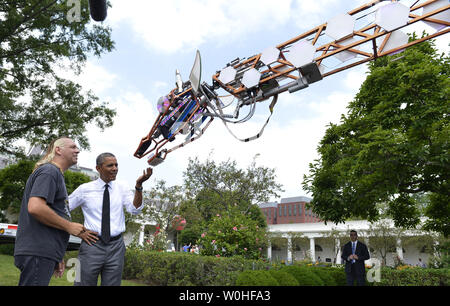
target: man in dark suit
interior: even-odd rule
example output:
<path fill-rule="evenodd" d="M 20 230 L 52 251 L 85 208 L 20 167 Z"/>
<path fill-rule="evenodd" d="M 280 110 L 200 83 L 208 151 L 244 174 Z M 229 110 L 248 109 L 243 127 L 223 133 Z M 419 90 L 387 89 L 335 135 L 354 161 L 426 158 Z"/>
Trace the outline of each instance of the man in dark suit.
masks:
<path fill-rule="evenodd" d="M 351 241 L 344 245 L 342 253 L 342 258 L 345 263 L 345 270 L 347 277 L 347 285 L 352 286 L 354 285 L 354 281 L 356 280 L 358 286 L 365 286 L 365 266 L 364 261 L 369 259 L 370 257 L 367 246 L 361 242 L 357 241 L 357 233 L 354 229 L 350 233 L 350 237 Z"/>

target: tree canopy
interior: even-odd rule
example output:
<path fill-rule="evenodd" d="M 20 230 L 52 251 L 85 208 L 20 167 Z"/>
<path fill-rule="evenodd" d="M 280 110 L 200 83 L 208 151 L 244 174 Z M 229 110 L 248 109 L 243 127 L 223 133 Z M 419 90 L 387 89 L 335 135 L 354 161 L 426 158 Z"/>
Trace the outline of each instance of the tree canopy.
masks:
<path fill-rule="evenodd" d="M 10 165 L 0 170 L 0 219 L 5 219 L 1 212 L 2 210 L 7 211 L 11 214 L 18 214 L 20 211 L 21 203 L 27 180 L 33 169 L 36 160 L 19 160 L 16 164 Z M 9 220 L 12 222 L 16 222 L 18 220 Z"/>
<path fill-rule="evenodd" d="M 45 0 L 18 0 L 14 1 L 0 0 L 0 153 L 17 155 L 21 153 L 19 148 L 13 145 L 15 141 L 23 139 L 32 144 L 48 144 L 50 140 L 58 136 L 67 135 L 78 141 L 82 148 L 89 149 L 88 139 L 84 134 L 88 123 L 94 123 L 102 129 L 112 125 L 115 111 L 108 108 L 106 102 L 99 103 L 98 99 L 92 91 L 83 93 L 81 86 L 58 75 L 58 69 L 70 68 L 74 73 L 80 73 L 89 53 L 98 56 L 113 49 L 115 45 L 111 39 L 111 28 L 90 22 L 88 0 L 80 0 L 80 20 L 70 22 L 67 18 L 70 8 L 67 1 Z"/>
<path fill-rule="evenodd" d="M 219 257 L 222 256 L 228 257 L 238 255 L 251 259 L 257 259 L 261 257 L 267 245 L 267 238 L 265 230 L 261 229 L 257 221 L 250 218 L 242 214 L 240 210 L 236 206 L 229 209 L 222 215 L 218 214 L 211 219 L 198 241 L 202 246 L 200 254 Z"/>
<path fill-rule="evenodd" d="M 245 170 L 238 168 L 236 161 L 228 160 L 217 164 L 213 160 L 209 158 L 202 164 L 197 158 L 189 159 L 189 163 L 184 175 L 184 185 L 188 199 L 195 199 L 200 209 L 204 209 L 204 213 L 206 217 L 211 217 L 230 206 L 236 204 L 241 205 L 245 211 L 252 205 L 268 201 L 271 196 L 278 197 L 280 192 L 283 191 L 282 186 L 276 182 L 276 177 L 274 169 L 258 166 L 257 167 L 255 159 Z M 212 207 L 203 207 L 202 202 L 214 203 L 214 208 L 210 211 L 206 211 Z"/>
<path fill-rule="evenodd" d="M 148 191 L 145 191 L 143 200 L 145 205 L 141 214 L 135 217 L 135 219 L 149 222 L 152 221 L 156 222 L 160 229 L 166 232 L 174 231 L 174 220 L 177 215 L 179 210 L 178 207 L 183 200 L 183 194 L 180 186 L 174 185 L 176 186 L 167 187 L 165 181 L 157 181 L 155 185 Z"/>
<path fill-rule="evenodd" d="M 450 162 L 450 117 L 450 102 L 449 57 L 443 54 L 439 56 L 432 42 L 425 42 L 407 49 L 399 55 L 380 58 L 369 64 L 369 73 L 354 100 L 349 104 L 347 114 L 342 116 L 339 124 L 330 124 L 318 147 L 319 159 L 310 164 L 310 174 L 304 176 L 303 187 L 312 194 L 311 207 L 324 220 L 339 223 L 351 217 L 358 217 L 374 221 L 381 215 L 376 205 L 384 202 L 388 207 L 386 213 L 393 218 L 396 226 L 409 228 L 414 227 L 419 223 L 420 211 L 417 201 L 425 193 L 428 198 L 428 203 L 424 210 L 429 219 L 426 224 L 426 228 L 440 232 L 447 236 L 450 232 L 450 194 L 449 190 Z"/>
<path fill-rule="evenodd" d="M 37 159 L 23 159 L 0 170 L 0 221 L 2 220 L 14 223 L 18 221 L 14 219 L 10 220 L 6 220 L 2 214 L 2 210 L 7 211 L 13 216 L 16 215 L 20 212 L 21 204 L 25 189 L 26 183 L 33 170 L 36 160 Z M 90 179 L 86 174 L 81 173 L 68 170 L 64 172 L 64 177 L 67 191 L 69 195 L 80 185 L 90 181 Z M 80 222 L 84 221 L 80 207 L 71 213 L 73 221 Z"/>
<path fill-rule="evenodd" d="M 270 195 L 278 196 L 278 192 L 282 191 L 280 184 L 276 183 L 276 177 L 273 169 L 257 166 L 255 161 L 244 170 L 238 167 L 236 161 L 227 160 L 218 164 L 210 158 L 203 162 L 197 158 L 189 159 L 189 164 L 184 173 L 184 181 L 183 186 L 166 187 L 165 182 L 159 181 L 150 191 L 145 193 L 145 202 L 150 204 L 144 208 L 143 216 L 133 217 L 132 220 L 149 219 L 158 222 L 160 232 L 166 233 L 174 228 L 172 223 L 176 218 L 185 219 L 186 225 L 178 236 L 178 244 L 201 243 L 205 248 L 205 252 L 212 255 L 229 256 L 238 254 L 250 258 L 260 257 L 265 241 L 267 224 L 263 215 L 257 204 L 269 200 Z M 211 245 L 212 240 L 218 241 L 216 245 Z M 236 243 L 239 236 L 243 243 Z"/>

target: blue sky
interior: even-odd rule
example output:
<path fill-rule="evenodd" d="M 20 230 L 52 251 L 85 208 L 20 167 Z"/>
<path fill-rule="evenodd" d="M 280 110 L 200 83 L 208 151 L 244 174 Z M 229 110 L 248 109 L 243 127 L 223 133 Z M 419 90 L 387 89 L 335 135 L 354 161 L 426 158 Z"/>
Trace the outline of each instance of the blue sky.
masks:
<path fill-rule="evenodd" d="M 349 1 L 327 0 L 304 1 L 296 0 L 226 0 L 188 0 L 144 1 L 110 0 L 112 6 L 104 23 L 111 26 L 116 49 L 100 58 L 90 57 L 81 76 L 72 76 L 69 71 L 62 73 L 82 84 L 84 88 L 91 89 L 103 101 L 110 101 L 110 106 L 118 110 L 114 126 L 102 132 L 91 125 L 87 131 L 92 150 L 80 152 L 79 165 L 95 169 L 95 157 L 102 152 L 112 152 L 117 156 L 119 164 L 119 179 L 133 187 L 136 179 L 147 166 L 146 158 L 138 159 L 133 156 L 141 138 L 148 133 L 156 118 L 156 102 L 160 96 L 167 94 L 175 87 L 175 70 L 179 69 L 185 82 L 188 78 L 197 48 L 201 52 L 203 68 L 202 79 L 211 85 L 212 75 L 236 57 L 245 58 L 262 52 L 265 48 L 277 45 L 319 25 L 339 14 L 347 12 L 369 1 Z M 218 162 L 228 159 L 236 160 L 241 168 L 246 168 L 257 153 L 256 164 L 276 169 L 277 182 L 283 184 L 285 191 L 280 197 L 309 195 L 300 187 L 304 176 L 308 171 L 308 166 L 317 156 L 316 149 L 329 122 L 337 123 L 365 79 L 366 67 L 362 65 L 324 79 L 301 91 L 291 94 L 286 92 L 279 97 L 274 114 L 262 137 L 252 142 L 242 143 L 231 136 L 219 120 L 215 120 L 203 136 L 198 140 L 168 155 L 165 162 L 156 167 L 150 181 L 144 184 L 144 189 L 154 185 L 155 180 L 165 180 L 169 186 L 182 183 L 182 173 L 186 169 L 188 158 L 197 156 L 203 162 L 209 155 Z M 242 138 L 255 135 L 264 123 L 269 113 L 268 106 L 270 102 L 266 101 L 257 105 L 257 112 L 250 122 L 232 126 L 233 131 Z M 400 1 L 407 5 L 410 1 Z"/>

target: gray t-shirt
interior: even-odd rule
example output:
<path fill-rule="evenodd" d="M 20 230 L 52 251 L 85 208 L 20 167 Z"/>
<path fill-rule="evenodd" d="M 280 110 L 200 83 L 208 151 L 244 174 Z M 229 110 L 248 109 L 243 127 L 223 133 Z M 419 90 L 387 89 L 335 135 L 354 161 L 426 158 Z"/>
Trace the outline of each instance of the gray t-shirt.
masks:
<path fill-rule="evenodd" d="M 59 168 L 52 164 L 48 163 L 41 166 L 32 173 L 28 179 L 25 188 L 24 195 L 22 200 L 15 245 L 14 255 L 30 255 L 46 257 L 57 262 L 61 262 L 66 251 L 70 234 L 66 232 L 46 225 L 40 222 L 28 213 L 28 202 L 31 197 L 39 197 L 45 199 L 48 205 L 60 216 L 68 220 L 72 220 L 68 206 L 68 196 L 64 181 L 64 177 Z"/>

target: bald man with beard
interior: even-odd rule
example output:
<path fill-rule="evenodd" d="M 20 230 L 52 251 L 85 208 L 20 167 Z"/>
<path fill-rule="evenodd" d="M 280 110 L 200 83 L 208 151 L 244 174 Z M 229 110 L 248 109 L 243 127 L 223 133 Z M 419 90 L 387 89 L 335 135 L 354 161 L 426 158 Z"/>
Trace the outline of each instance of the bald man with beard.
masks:
<path fill-rule="evenodd" d="M 16 267 L 21 271 L 19 282 L 19 286 L 47 286 L 52 276 L 61 277 L 64 270 L 63 257 L 66 251 L 70 235 L 79 236 L 86 231 L 82 224 L 71 222 L 71 216 L 68 207 L 68 196 L 63 173 L 71 166 L 77 163 L 79 149 L 72 139 L 63 137 L 53 141 L 49 146 L 43 158 L 37 162 L 33 172 L 27 180 L 21 205 L 14 254 Z"/>

